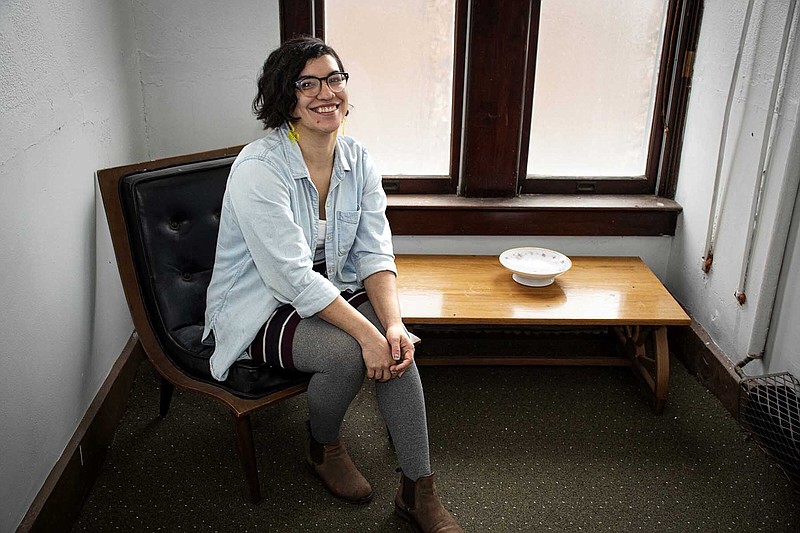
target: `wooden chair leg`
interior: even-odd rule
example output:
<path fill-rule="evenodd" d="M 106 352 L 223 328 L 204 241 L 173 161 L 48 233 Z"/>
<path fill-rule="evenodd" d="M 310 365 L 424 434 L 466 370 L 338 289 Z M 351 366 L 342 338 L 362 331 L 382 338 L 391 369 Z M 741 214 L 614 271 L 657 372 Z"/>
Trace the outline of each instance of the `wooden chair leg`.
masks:
<path fill-rule="evenodd" d="M 239 417 L 235 413 L 231 413 L 233 417 L 234 421 L 237 445 L 237 449 L 249 488 L 252 503 L 256 503 L 260 501 L 261 497 L 258 473 L 256 463 L 255 451 L 250 416 L 246 415 Z"/>
<path fill-rule="evenodd" d="M 174 385 L 164 378 L 162 377 L 161 381 L 160 390 L 160 414 L 161 418 L 165 418 L 169 409 L 171 402 L 172 397 L 174 390 Z"/>

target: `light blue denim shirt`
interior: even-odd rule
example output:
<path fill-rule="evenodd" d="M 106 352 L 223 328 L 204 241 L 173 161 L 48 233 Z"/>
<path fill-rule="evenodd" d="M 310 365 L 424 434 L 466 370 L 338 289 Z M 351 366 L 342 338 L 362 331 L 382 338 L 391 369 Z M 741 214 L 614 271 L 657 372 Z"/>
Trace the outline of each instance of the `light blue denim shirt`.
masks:
<path fill-rule="evenodd" d="M 229 367 L 243 355 L 260 328 L 279 305 L 291 304 L 303 318 L 311 316 L 326 308 L 342 291 L 362 288 L 364 279 L 379 271 L 396 272 L 389 225 L 385 215 L 386 199 L 381 183 L 381 177 L 364 147 L 351 138 L 338 136 L 333 168 L 325 210 L 327 225 L 325 240 L 327 278 L 312 270 L 319 215 L 319 198 L 298 145 L 288 139 L 285 124 L 245 147 L 232 164 L 223 200 L 214 268 L 208 289 L 203 342 L 210 342 L 209 333 L 213 331 L 214 352 L 210 360 L 211 374 L 217 381 L 226 379 Z"/>

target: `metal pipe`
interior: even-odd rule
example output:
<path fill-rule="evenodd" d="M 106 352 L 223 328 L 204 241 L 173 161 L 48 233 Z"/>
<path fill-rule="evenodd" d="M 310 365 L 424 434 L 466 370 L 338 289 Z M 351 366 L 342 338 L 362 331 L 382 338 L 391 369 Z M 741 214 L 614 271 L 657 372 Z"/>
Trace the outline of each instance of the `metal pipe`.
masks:
<path fill-rule="evenodd" d="M 785 76 L 788 70 L 788 66 L 785 61 L 789 40 L 792 30 L 797 0 L 791 0 L 782 37 L 773 83 L 765 126 L 755 186 L 753 194 L 748 222 L 749 231 L 746 240 L 738 287 L 734 295 L 741 306 L 746 302 L 745 287 L 749 273 L 752 256 L 752 248 L 759 221 L 759 208 L 762 202 L 765 177 L 771 165 L 773 143 L 775 134 L 775 117 L 780 111 L 782 104 L 782 99 L 778 99 L 779 90 L 783 89 Z"/>
<path fill-rule="evenodd" d="M 753 8 L 754 0 L 749 0 L 743 22 L 739 44 L 732 75 L 725 108 L 718 152 L 718 156 L 712 195 L 712 203 L 710 208 L 706 239 L 704 248 L 705 252 L 702 265 L 703 272 L 709 273 L 713 261 L 713 255 L 716 233 L 724 204 L 724 200 L 717 205 L 720 196 L 724 196 L 724 192 L 720 192 L 721 184 L 721 176 L 724 159 L 731 110 L 743 53 Z"/>

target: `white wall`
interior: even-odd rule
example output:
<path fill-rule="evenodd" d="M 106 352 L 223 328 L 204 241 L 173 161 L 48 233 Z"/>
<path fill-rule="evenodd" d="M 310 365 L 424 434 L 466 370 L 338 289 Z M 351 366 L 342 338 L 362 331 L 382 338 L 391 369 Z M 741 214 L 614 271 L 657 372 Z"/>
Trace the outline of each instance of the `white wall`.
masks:
<path fill-rule="evenodd" d="M 676 199 L 684 209 L 672 247 L 667 284 L 723 351 L 737 362 L 747 354 L 766 265 L 781 258 L 768 255 L 769 237 L 775 228 L 775 216 L 782 181 L 797 165 L 787 164 L 792 141 L 798 134 L 797 122 L 800 93 L 800 46 L 795 45 L 791 52 L 783 95 L 782 111 L 777 119 L 771 164 L 767 175 L 748 279 L 744 289 L 748 301 L 740 306 L 734 297 L 740 280 L 751 203 L 754 193 L 763 136 L 781 37 L 790 0 L 756 1 L 731 114 L 722 178 L 727 185 L 719 200 L 724 205 L 711 272 L 707 275 L 701 271 L 723 116 L 747 0 L 707 0 L 693 76 L 679 181 Z M 761 373 L 760 363 L 754 363 L 747 367 L 748 373 Z M 796 325 L 797 315 L 790 318 Z"/>
<path fill-rule="evenodd" d="M 599 256 L 608 255 L 639 256 L 661 280 L 666 278 L 671 237 L 667 236 L 657 237 L 591 237 L 515 236 L 511 237 L 493 236 L 396 236 L 393 240 L 396 254 L 418 254 L 422 253 L 453 254 L 498 255 L 503 251 L 517 246 L 539 246 L 558 250 L 568 255 Z"/>
<path fill-rule="evenodd" d="M 145 0 L 64 2 L 11 0 L 0 3 L 0 220 L 0 299 L 0 487 L 0 531 L 12 531 L 25 514 L 133 330 L 122 292 L 94 174 L 98 169 L 166 156 L 247 143 L 261 132 L 249 109 L 259 65 L 279 40 L 277 0 L 175 3 Z"/>
<path fill-rule="evenodd" d="M 136 38 L 139 47 L 148 154 L 153 159 L 245 144 L 261 136 L 262 128 L 252 113 L 250 106 L 256 92 L 256 82 L 260 68 L 268 53 L 280 44 L 278 0 L 238 0 L 231 2 L 216 2 L 209 0 L 186 2 L 168 2 L 156 0 L 132 0 L 136 21 Z"/>
<path fill-rule="evenodd" d="M 16 527 L 67 443 L 132 331 L 131 321 L 125 305 L 102 217 L 96 217 L 95 170 L 139 160 L 145 155 L 137 59 L 133 46 L 133 19 L 129 3 L 94 0 L 75 3 L 13 0 L 0 3 L 0 210 L 0 302 L 0 531 L 11 531 Z"/>

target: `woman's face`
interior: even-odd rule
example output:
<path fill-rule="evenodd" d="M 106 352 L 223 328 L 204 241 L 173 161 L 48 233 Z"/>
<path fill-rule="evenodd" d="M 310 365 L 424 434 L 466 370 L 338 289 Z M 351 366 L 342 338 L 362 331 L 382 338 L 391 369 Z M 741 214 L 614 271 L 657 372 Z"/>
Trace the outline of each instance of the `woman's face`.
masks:
<path fill-rule="evenodd" d="M 291 115 L 300 119 L 294 123 L 302 139 L 304 131 L 307 134 L 336 134 L 347 112 L 348 100 L 346 88 L 337 93 L 332 92 L 327 83 L 323 81 L 319 92 L 316 96 L 310 97 L 303 94 L 300 90 L 296 88 L 297 103 Z M 298 77 L 299 80 L 305 76 L 313 76 L 319 78 L 324 78 L 331 74 L 340 70 L 335 58 L 329 55 L 325 55 L 308 61 Z"/>

